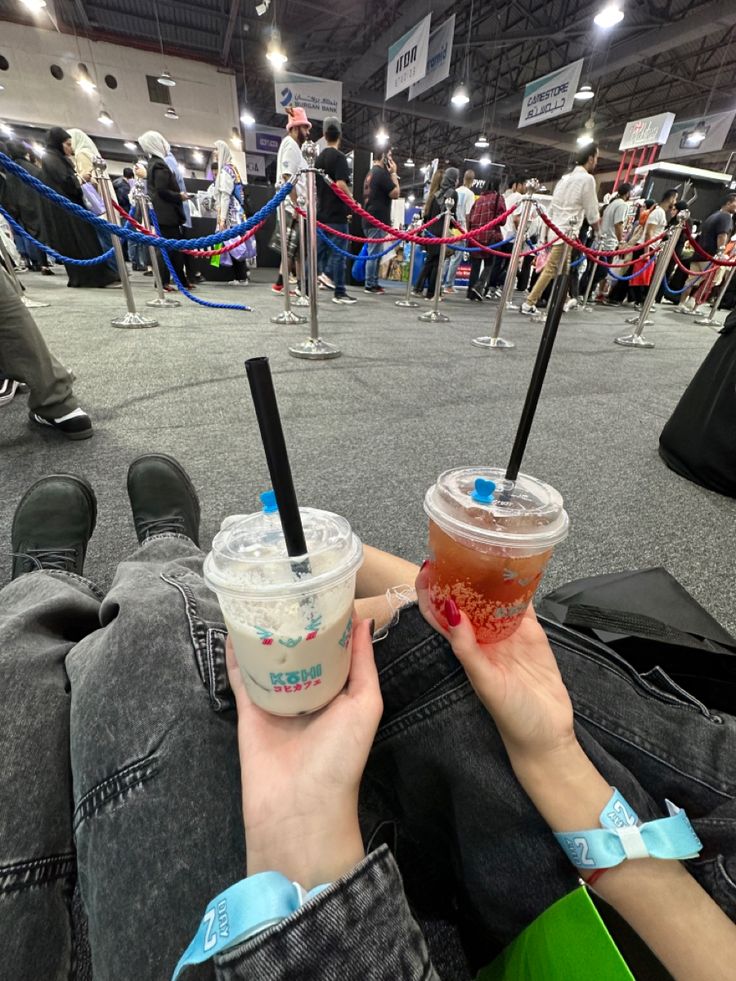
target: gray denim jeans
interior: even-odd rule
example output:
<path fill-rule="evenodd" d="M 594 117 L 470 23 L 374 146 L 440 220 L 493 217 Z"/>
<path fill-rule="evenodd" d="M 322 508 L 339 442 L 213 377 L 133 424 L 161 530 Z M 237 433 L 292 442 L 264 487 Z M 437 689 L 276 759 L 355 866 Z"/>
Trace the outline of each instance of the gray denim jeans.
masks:
<path fill-rule="evenodd" d="M 0 941 L 4 970 L 13 981 L 73 979 L 70 899 L 77 878 L 88 919 L 95 981 L 165 981 L 194 933 L 208 900 L 246 873 L 235 718 L 225 667 L 225 632 L 216 598 L 202 583 L 202 553 L 186 538 L 167 536 L 151 540 L 121 564 L 106 598 L 84 579 L 64 573 L 38 572 L 20 577 L 0 591 L 0 734 L 3 748 L 0 787 Z M 577 884 L 576 876 L 510 770 L 499 736 L 444 640 L 410 606 L 376 647 L 385 711 L 362 786 L 360 819 L 369 849 L 388 842 L 397 859 L 412 909 L 424 919 L 443 919 L 456 927 L 473 967 L 485 963 L 538 913 Z M 736 720 L 710 712 L 656 670 L 641 678 L 609 649 L 549 624 L 548 633 L 575 705 L 580 739 L 596 765 L 644 817 L 659 814 L 665 796 L 685 807 L 704 843 L 703 855 L 689 867 L 729 915 L 736 920 Z M 209 963 L 188 973 L 186 978 L 212 978 L 215 967 Z M 351 964 L 336 965 L 335 977 L 352 978 Z"/>

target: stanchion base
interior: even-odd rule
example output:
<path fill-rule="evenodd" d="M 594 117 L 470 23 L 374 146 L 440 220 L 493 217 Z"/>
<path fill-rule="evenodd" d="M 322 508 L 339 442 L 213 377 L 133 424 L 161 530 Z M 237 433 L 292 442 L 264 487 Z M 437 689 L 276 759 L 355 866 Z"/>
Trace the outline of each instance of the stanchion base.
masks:
<path fill-rule="evenodd" d="M 158 297 L 148 301 L 145 304 L 150 307 L 178 307 L 182 305 L 179 300 L 167 297 Z"/>
<path fill-rule="evenodd" d="M 431 310 L 418 316 L 417 320 L 424 322 L 449 322 L 450 320 L 449 316 L 434 310 Z"/>
<path fill-rule="evenodd" d="M 704 318 L 694 318 L 694 323 L 698 325 L 706 326 L 712 329 L 717 332 L 720 332 L 723 324 L 717 322 L 717 321 Z"/>
<path fill-rule="evenodd" d="M 43 308 L 51 306 L 49 303 L 35 300 L 31 299 L 23 294 L 22 301 L 25 307 L 30 309 L 39 308 Z"/>
<path fill-rule="evenodd" d="M 111 326 L 118 328 L 122 328 L 133 329 L 154 327 L 158 325 L 158 321 L 154 319 L 148 318 L 139 313 L 131 313 L 129 312 L 122 316 L 111 320 Z"/>
<path fill-rule="evenodd" d="M 411 300 L 404 299 L 395 301 L 395 305 L 399 307 L 410 308 L 415 308 L 420 305 L 418 302 Z"/>
<path fill-rule="evenodd" d="M 472 339 L 471 343 L 475 346 L 494 349 L 494 348 L 509 349 L 516 347 L 515 343 L 500 337 L 483 336 Z"/>
<path fill-rule="evenodd" d="M 288 348 L 290 354 L 297 358 L 312 360 L 322 360 L 335 358 L 341 356 L 341 350 L 334 345 L 327 342 L 320 338 L 309 338 L 301 343 Z"/>
<path fill-rule="evenodd" d="M 632 334 L 615 338 L 614 343 L 621 346 L 630 347 L 635 347 L 649 349 L 654 348 L 655 346 L 654 342 L 649 341 L 640 335 Z"/>
<path fill-rule="evenodd" d="M 293 325 L 307 323 L 308 318 L 298 314 L 291 311 L 283 311 L 279 314 L 270 318 L 271 322 L 277 324 L 284 324 Z"/>
<path fill-rule="evenodd" d="M 625 323 L 633 325 L 639 325 L 639 316 L 634 317 L 626 318 Z M 654 321 L 650 319 L 645 319 L 642 326 L 652 326 L 654 323 Z"/>

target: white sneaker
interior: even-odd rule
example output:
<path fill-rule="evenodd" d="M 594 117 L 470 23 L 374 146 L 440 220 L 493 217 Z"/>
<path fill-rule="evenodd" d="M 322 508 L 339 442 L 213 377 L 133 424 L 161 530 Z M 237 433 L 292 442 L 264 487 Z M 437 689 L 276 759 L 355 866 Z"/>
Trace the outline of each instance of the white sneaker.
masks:
<path fill-rule="evenodd" d="M 324 273 L 318 274 L 318 283 L 325 287 L 329 289 L 334 289 L 334 282 Z"/>
<path fill-rule="evenodd" d="M 296 284 L 297 282 L 297 276 L 290 272 L 289 277 L 289 283 L 292 284 Z"/>
<path fill-rule="evenodd" d="M 682 315 L 691 316 L 695 311 L 682 304 L 678 304 L 674 309 L 674 313 L 675 312 Z"/>
<path fill-rule="evenodd" d="M 539 311 L 534 304 L 531 304 L 525 301 L 521 306 L 520 312 L 524 315 L 530 316 L 537 315 Z"/>
<path fill-rule="evenodd" d="M 563 308 L 563 312 L 569 312 L 569 311 L 577 308 L 578 302 L 576 298 L 570 297 L 565 302 Z"/>
<path fill-rule="evenodd" d="M 248 286 L 248 280 L 232 280 L 228 281 L 227 285 L 236 287 L 243 286 Z"/>
<path fill-rule="evenodd" d="M 18 381 L 8 378 L 2 378 L 0 381 L 0 407 L 11 402 L 15 395 L 19 386 Z"/>

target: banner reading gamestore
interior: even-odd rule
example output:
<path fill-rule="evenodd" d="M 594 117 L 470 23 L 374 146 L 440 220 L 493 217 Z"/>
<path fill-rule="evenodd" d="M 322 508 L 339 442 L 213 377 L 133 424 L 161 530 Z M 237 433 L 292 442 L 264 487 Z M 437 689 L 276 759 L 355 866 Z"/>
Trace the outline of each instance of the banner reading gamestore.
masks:
<path fill-rule="evenodd" d="M 455 13 L 444 23 L 430 34 L 425 76 L 418 82 L 411 85 L 408 99 L 412 99 L 426 91 L 434 85 L 448 77 L 451 63 L 455 23 Z"/>
<path fill-rule="evenodd" d="M 322 119 L 332 115 L 342 119 L 342 82 L 289 72 L 278 72 L 274 74 L 275 90 L 275 106 L 277 111 L 283 113 L 287 106 L 303 107 L 308 117 Z"/>
<path fill-rule="evenodd" d="M 522 128 L 569 112 L 573 107 L 573 99 L 577 89 L 584 58 L 529 83 L 525 87 L 518 128 Z"/>
<path fill-rule="evenodd" d="M 388 99 L 422 79 L 426 73 L 431 19 L 430 13 L 424 19 L 390 46 L 388 53 L 386 92 L 385 98 Z"/>

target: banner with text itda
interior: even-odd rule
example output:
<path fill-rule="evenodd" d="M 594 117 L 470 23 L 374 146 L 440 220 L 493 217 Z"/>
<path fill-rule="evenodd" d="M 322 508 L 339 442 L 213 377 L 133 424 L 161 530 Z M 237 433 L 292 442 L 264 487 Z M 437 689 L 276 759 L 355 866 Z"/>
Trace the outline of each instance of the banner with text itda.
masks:
<path fill-rule="evenodd" d="M 522 128 L 533 124 L 565 114 L 573 108 L 573 98 L 577 90 L 584 59 L 579 60 L 529 83 L 525 87 L 518 128 Z"/>
<path fill-rule="evenodd" d="M 448 20 L 430 34 L 426 68 L 426 73 L 421 80 L 411 85 L 408 99 L 412 99 L 426 91 L 434 85 L 448 77 L 450 69 L 456 16 L 453 14 Z"/>
<path fill-rule="evenodd" d="M 424 77 L 426 73 L 431 19 L 431 14 L 428 15 L 389 47 L 385 98 L 388 99 L 407 88 Z"/>

